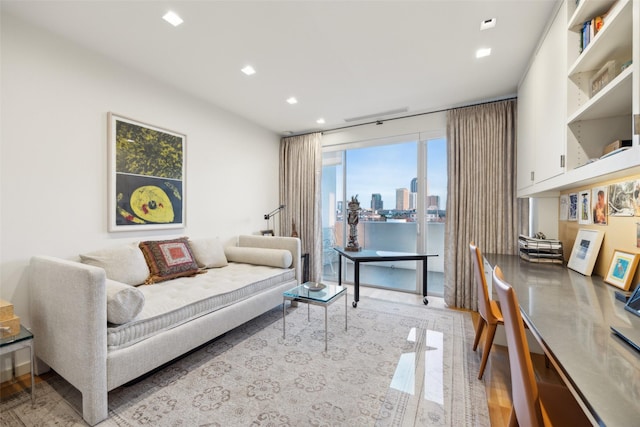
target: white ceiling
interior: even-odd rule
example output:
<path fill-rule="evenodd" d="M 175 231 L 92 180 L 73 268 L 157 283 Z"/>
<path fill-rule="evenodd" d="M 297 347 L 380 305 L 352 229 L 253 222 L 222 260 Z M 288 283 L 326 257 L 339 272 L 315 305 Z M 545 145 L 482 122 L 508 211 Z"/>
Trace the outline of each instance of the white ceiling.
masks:
<path fill-rule="evenodd" d="M 417 1 L 215 1 L 211 0 L 135 1 L 60 1 L 2 0 L 2 13 L 18 16 L 211 103 L 242 116 L 280 134 L 301 133 L 414 114 L 513 96 L 539 40 L 558 4 L 558 0 L 444 1 L 429 0 Z M 174 28 L 161 18 L 170 9 L 184 18 L 184 24 Z M 495 29 L 480 31 L 480 22 L 492 18 L 498 19 Z M 475 59 L 475 50 L 489 46 L 493 53 L 487 58 Z M 239 71 L 250 63 L 258 72 L 250 78 Z M 284 100 L 294 95 L 300 102 L 290 106 Z M 405 108 L 407 112 L 385 115 L 381 113 Z M 364 116 L 370 117 L 348 122 L 344 119 Z M 323 126 L 315 123 L 321 116 L 327 121 Z"/>

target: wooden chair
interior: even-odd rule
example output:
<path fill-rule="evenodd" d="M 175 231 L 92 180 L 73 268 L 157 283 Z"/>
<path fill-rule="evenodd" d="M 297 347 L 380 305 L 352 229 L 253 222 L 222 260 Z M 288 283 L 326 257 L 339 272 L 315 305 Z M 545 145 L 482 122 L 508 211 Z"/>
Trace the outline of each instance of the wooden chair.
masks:
<path fill-rule="evenodd" d="M 477 287 L 478 299 L 478 311 L 480 315 L 476 328 L 476 334 L 472 350 L 476 351 L 479 342 L 485 325 L 488 327 L 485 338 L 481 363 L 478 379 L 482 379 L 483 375 L 498 325 L 503 323 L 503 317 L 499 306 L 496 301 L 490 299 L 487 286 L 482 255 L 480 250 L 473 241 L 469 244 L 474 273 L 474 279 Z"/>
<path fill-rule="evenodd" d="M 504 322 L 508 348 L 512 388 L 512 408 L 509 421 L 509 426 L 531 427 L 556 426 L 590 426 L 591 424 L 568 388 L 559 385 L 537 382 L 535 377 L 524 326 L 517 297 L 514 290 L 504 279 L 500 268 L 496 266 L 493 273 L 493 283 L 496 289 L 504 317 Z"/>

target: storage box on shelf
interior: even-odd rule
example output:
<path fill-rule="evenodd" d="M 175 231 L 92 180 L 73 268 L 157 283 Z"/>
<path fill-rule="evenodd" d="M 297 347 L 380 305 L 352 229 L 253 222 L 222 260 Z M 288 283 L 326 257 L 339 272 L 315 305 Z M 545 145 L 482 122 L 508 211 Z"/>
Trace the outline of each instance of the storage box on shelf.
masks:
<path fill-rule="evenodd" d="M 0 338 L 3 338 L 11 336 L 16 335 L 20 332 L 20 321 L 19 317 L 14 314 L 13 304 L 6 301 L 0 299 Z"/>

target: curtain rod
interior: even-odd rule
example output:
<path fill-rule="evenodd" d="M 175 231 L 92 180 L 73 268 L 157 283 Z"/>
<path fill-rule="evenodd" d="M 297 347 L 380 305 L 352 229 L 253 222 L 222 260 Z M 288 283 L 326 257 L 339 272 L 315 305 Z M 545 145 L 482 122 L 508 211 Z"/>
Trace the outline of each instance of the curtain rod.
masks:
<path fill-rule="evenodd" d="M 489 104 L 508 100 L 512 100 L 517 99 L 517 96 L 513 96 L 506 98 L 481 102 L 473 104 L 469 104 L 456 107 L 445 108 L 437 110 L 427 112 L 419 113 L 392 118 L 384 119 L 380 119 L 373 121 L 357 124 L 343 126 L 324 130 L 320 132 L 322 134 L 350 128 L 374 124 L 382 124 L 387 121 L 410 118 L 424 115 L 437 113 L 447 111 L 454 109 L 471 107 Z M 289 136 L 300 136 L 313 134 L 319 132 L 308 132 L 294 135 Z"/>

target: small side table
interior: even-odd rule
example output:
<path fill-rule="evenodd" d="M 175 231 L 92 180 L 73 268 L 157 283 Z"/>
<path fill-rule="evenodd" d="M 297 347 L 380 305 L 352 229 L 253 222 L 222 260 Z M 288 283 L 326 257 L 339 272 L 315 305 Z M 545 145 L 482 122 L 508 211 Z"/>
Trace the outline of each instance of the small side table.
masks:
<path fill-rule="evenodd" d="M 16 335 L 3 338 L 0 338 L 0 355 L 12 353 L 12 377 L 15 378 L 15 352 L 23 348 L 29 348 L 30 354 L 30 364 L 31 386 L 31 394 L 32 404 L 35 404 L 35 390 L 34 367 L 33 334 L 22 325 L 20 327 L 20 332 Z"/>
<path fill-rule="evenodd" d="M 340 296 L 345 295 L 345 332 L 347 329 L 347 291 L 346 287 L 331 285 L 327 285 L 310 282 L 307 282 L 283 293 L 283 339 L 285 338 L 286 332 L 286 306 L 285 301 L 300 301 L 306 303 L 308 307 L 308 321 L 310 317 L 309 305 L 319 305 L 324 307 L 325 313 L 325 353 L 328 347 L 327 341 L 328 330 L 327 307 L 337 300 Z M 317 289 L 316 285 L 322 286 Z"/>

